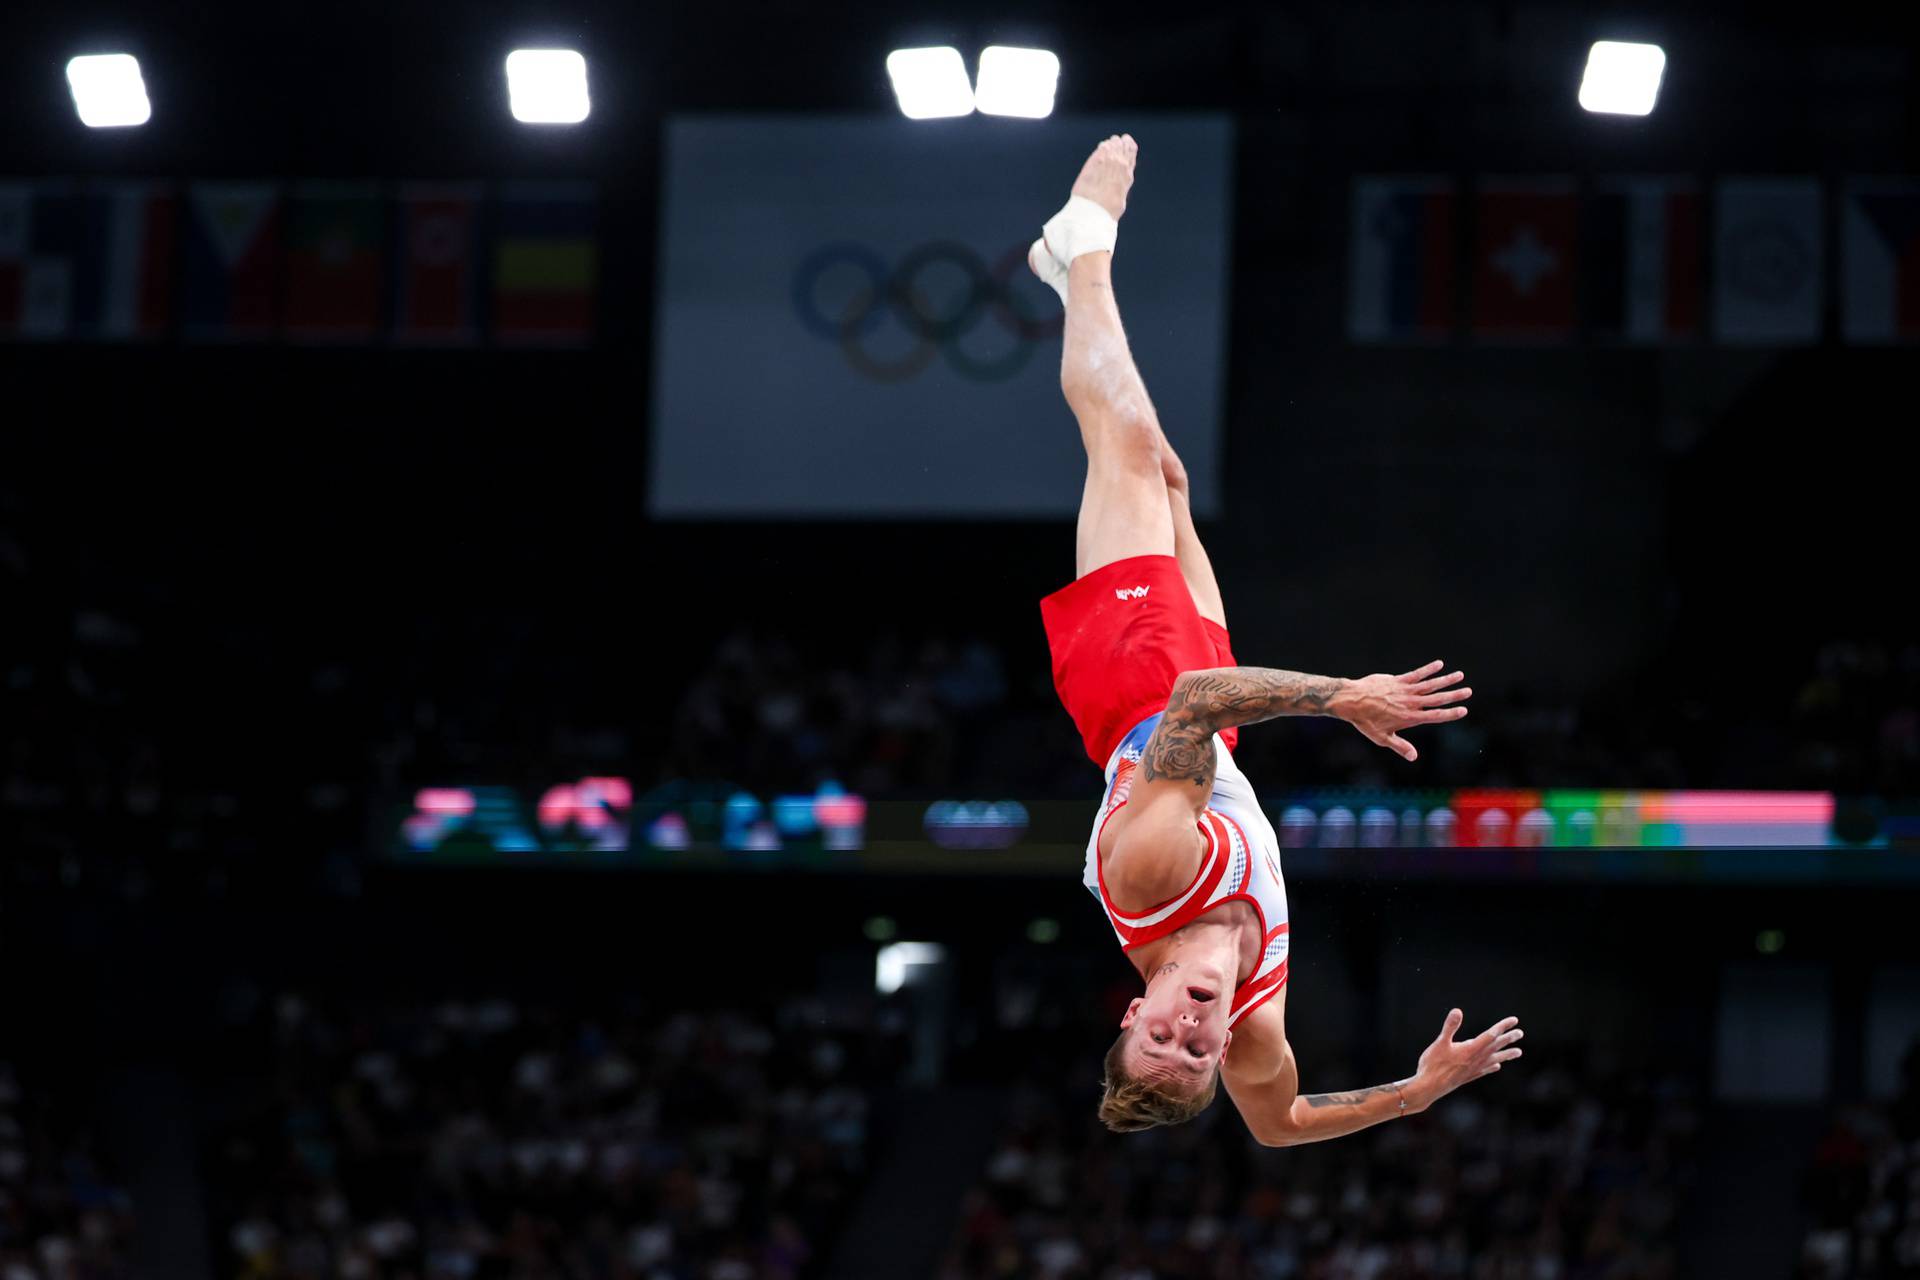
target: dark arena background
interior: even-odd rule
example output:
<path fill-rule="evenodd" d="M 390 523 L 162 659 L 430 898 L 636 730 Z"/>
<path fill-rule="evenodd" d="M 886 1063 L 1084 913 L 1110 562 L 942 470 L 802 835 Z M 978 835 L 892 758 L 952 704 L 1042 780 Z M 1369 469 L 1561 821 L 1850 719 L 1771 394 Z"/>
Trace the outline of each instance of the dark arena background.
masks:
<path fill-rule="evenodd" d="M 1915 615 L 1915 345 L 1920 338 L 1920 65 L 1911 3 L 980 5 L 7 0 L 0 25 L 0 1280 L 1015 1280 L 1832 1280 L 1920 1275 L 1920 635 Z M 1411 731 L 1412 764 L 1326 717 L 1247 725 L 1236 753 L 1277 833 L 1294 935 L 1285 1019 L 1304 1094 L 1409 1078 L 1446 1011 L 1524 1021 L 1526 1058 L 1415 1113 L 1324 1144 L 1262 1146 L 1223 1093 L 1192 1123 L 1117 1135 L 1098 1122 L 1104 1055 L 1140 982 L 1079 876 L 1102 781 L 1056 697 L 1037 600 L 1069 582 L 1085 460 L 1061 384 L 1061 312 L 1023 257 L 1096 142 L 1119 132 L 1141 146 L 1113 275 L 1140 370 L 1182 459 L 1243 663 L 1354 677 L 1445 659 L 1475 686 L 1471 717 Z"/>

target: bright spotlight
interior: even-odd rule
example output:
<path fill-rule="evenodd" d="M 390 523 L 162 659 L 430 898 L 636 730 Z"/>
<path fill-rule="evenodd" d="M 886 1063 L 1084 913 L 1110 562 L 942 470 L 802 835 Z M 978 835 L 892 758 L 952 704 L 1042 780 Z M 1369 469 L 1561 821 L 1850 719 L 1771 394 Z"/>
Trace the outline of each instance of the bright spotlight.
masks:
<path fill-rule="evenodd" d="M 67 75 L 78 114 L 85 125 L 96 128 L 142 125 L 150 119 L 151 110 L 137 59 L 131 54 L 106 54 L 75 57 L 67 63 Z"/>
<path fill-rule="evenodd" d="M 896 50 L 888 55 L 886 66 L 903 114 L 912 119 L 923 119 L 966 116 L 975 110 L 974 94 L 959 50 L 949 46 L 936 47 Z"/>
<path fill-rule="evenodd" d="M 1030 118 L 1042 118 L 1050 115 L 1053 109 L 1060 64 L 1056 54 L 1046 50 L 991 46 L 981 52 L 976 100 L 981 113 Z"/>
<path fill-rule="evenodd" d="M 1592 44 L 1579 95 L 1580 106 L 1591 112 L 1647 116 L 1652 111 L 1665 64 L 1665 54 L 1658 45 L 1605 41 Z"/>
<path fill-rule="evenodd" d="M 945 961 L 945 948 L 939 944 L 907 941 L 892 943 L 881 947 L 876 954 L 876 991 L 881 994 L 892 994 L 910 983 L 910 970 L 917 968 L 938 966 Z"/>
<path fill-rule="evenodd" d="M 590 109 L 587 80 L 587 63 L 577 51 L 558 49 L 521 49 L 511 53 L 506 60 L 511 110 L 515 119 L 524 123 L 553 124 L 575 124 L 587 118 Z"/>

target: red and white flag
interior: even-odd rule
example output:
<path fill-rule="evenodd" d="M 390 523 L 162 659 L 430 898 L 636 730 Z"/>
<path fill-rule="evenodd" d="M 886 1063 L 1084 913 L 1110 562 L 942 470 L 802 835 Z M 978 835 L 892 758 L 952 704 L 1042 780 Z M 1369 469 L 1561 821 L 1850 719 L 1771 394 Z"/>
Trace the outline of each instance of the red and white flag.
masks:
<path fill-rule="evenodd" d="M 477 340 L 478 217 L 481 191 L 476 184 L 406 185 L 397 192 L 399 240 L 395 257 L 394 337 L 398 342 L 464 344 Z"/>
<path fill-rule="evenodd" d="M 1471 331 L 1477 339 L 1552 341 L 1570 338 L 1576 325 L 1577 192 L 1571 178 L 1517 179 L 1484 179 L 1477 193 Z"/>

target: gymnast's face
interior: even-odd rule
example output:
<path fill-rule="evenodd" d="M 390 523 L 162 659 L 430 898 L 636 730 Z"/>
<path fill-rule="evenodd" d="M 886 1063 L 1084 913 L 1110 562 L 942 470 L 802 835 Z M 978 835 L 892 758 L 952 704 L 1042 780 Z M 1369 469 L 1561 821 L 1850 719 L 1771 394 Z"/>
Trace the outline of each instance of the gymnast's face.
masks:
<path fill-rule="evenodd" d="M 1120 1025 L 1131 1032 L 1126 1049 L 1127 1069 L 1132 1076 L 1176 1083 L 1190 1082 L 1195 1089 L 1206 1086 L 1231 1041 L 1227 1003 L 1213 986 L 1177 982 L 1169 975 L 1150 984 L 1145 996 L 1132 1001 Z"/>

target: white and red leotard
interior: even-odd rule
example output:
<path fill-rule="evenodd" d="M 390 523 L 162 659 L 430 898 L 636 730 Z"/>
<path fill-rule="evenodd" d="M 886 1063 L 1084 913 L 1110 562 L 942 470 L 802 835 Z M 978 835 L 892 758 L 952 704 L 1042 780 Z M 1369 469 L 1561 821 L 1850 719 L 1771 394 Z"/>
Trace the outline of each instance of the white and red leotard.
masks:
<path fill-rule="evenodd" d="M 1206 851 L 1190 884 L 1176 896 L 1148 910 L 1132 913 L 1119 910 L 1106 890 L 1099 853 L 1100 835 L 1108 819 L 1128 802 L 1142 749 L 1165 713 L 1158 713 L 1139 722 L 1123 738 L 1105 765 L 1106 790 L 1087 849 L 1083 881 L 1100 901 L 1125 951 L 1165 937 L 1230 901 L 1248 902 L 1259 919 L 1261 932 L 1260 957 L 1252 974 L 1233 991 L 1229 1027 L 1283 987 L 1287 979 L 1290 936 L 1287 899 L 1280 865 L 1277 836 L 1226 745 L 1215 735 L 1216 771 L 1213 792 L 1197 823 L 1206 840 Z"/>

